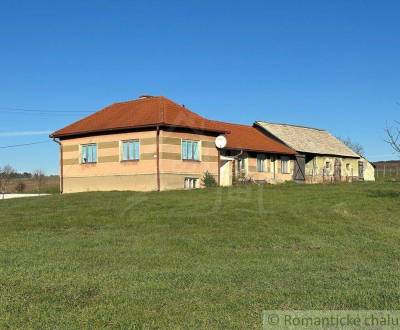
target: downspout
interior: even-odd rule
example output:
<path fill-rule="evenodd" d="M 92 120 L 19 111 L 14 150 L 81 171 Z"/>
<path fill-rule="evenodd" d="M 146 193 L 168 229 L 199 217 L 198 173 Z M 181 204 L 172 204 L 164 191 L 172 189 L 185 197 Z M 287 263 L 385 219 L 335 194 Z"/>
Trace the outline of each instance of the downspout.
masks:
<path fill-rule="evenodd" d="M 221 168 L 220 170 L 221 164 L 221 155 L 220 150 L 221 149 L 217 148 L 218 152 L 218 186 L 221 186 L 221 179 L 220 181 L 221 174 L 220 176 Z"/>
<path fill-rule="evenodd" d="M 60 194 L 64 193 L 63 192 L 63 151 L 61 142 L 55 138 L 53 138 L 53 141 L 59 145 L 60 149 L 59 161 L 60 163 Z"/>
<path fill-rule="evenodd" d="M 159 144 L 160 138 L 160 130 L 159 126 L 157 126 L 156 143 L 156 149 L 157 157 L 156 155 L 157 169 L 157 191 L 160 191 L 160 142 Z"/>

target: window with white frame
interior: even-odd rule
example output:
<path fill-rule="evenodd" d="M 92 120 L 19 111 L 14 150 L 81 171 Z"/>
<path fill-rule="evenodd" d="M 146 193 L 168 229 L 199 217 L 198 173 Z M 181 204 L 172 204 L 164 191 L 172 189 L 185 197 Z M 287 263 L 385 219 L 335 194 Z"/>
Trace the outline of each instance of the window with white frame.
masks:
<path fill-rule="evenodd" d="M 258 155 L 257 156 L 257 172 L 264 172 L 265 170 L 265 156 L 260 154 Z"/>
<path fill-rule="evenodd" d="M 186 177 L 184 180 L 184 188 L 187 189 L 194 189 L 198 187 L 198 179 L 196 178 Z"/>
<path fill-rule="evenodd" d="M 244 158 L 239 158 L 238 161 L 238 168 L 239 172 L 245 172 L 246 170 L 246 159 Z"/>
<path fill-rule="evenodd" d="M 122 161 L 130 161 L 139 160 L 139 140 L 128 140 L 126 141 L 122 141 L 121 146 L 122 157 L 121 158 Z"/>
<path fill-rule="evenodd" d="M 290 173 L 289 164 L 289 159 L 285 157 L 282 157 L 281 160 L 281 173 L 284 174 L 288 174 Z"/>
<path fill-rule="evenodd" d="M 191 160 L 198 161 L 200 160 L 199 151 L 199 141 L 186 140 L 182 140 L 181 148 L 182 154 L 182 160 Z"/>
<path fill-rule="evenodd" d="M 81 145 L 81 163 L 83 164 L 92 163 L 96 163 L 97 161 L 97 145 L 95 144 L 84 144 L 86 145 Z"/>

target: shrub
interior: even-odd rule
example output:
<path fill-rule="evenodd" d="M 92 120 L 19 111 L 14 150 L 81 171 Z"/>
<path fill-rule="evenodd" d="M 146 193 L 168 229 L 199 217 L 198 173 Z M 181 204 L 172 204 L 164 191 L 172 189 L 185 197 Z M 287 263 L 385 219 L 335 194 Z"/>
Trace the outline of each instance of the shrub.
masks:
<path fill-rule="evenodd" d="M 218 185 L 217 182 L 212 174 L 207 171 L 206 171 L 203 176 L 202 180 L 202 184 L 206 187 L 208 188 L 212 187 L 216 187 Z"/>
<path fill-rule="evenodd" d="M 26 184 L 23 182 L 18 182 L 15 189 L 18 193 L 20 193 L 24 192 L 26 188 Z"/>

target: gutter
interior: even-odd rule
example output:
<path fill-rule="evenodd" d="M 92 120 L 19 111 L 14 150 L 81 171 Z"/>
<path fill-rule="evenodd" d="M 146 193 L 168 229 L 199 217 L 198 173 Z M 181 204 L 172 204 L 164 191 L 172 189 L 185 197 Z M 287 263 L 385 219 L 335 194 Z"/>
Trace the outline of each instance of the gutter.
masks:
<path fill-rule="evenodd" d="M 71 138 L 88 135 L 96 135 L 104 133 L 108 133 L 128 130 L 135 129 L 151 128 L 165 126 L 165 127 L 178 128 L 188 129 L 198 131 L 209 132 L 213 133 L 226 134 L 231 132 L 224 130 L 210 129 L 198 127 L 194 127 L 178 125 L 173 125 L 161 122 L 157 124 L 143 125 L 133 126 L 104 129 L 100 129 L 92 130 L 61 134 L 57 133 L 58 131 L 55 132 L 50 135 L 50 138 Z"/>
<path fill-rule="evenodd" d="M 59 158 L 60 166 L 60 194 L 64 193 L 63 192 L 63 152 L 62 145 L 60 141 L 53 137 L 53 141 L 59 145 L 60 149 L 60 154 Z"/>

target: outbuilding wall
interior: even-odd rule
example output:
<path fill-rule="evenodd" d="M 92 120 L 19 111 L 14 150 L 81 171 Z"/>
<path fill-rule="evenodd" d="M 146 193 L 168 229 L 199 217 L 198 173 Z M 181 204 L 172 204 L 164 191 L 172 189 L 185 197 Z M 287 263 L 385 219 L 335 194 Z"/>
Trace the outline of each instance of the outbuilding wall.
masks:
<path fill-rule="evenodd" d="M 339 160 L 341 165 L 341 181 L 346 182 L 354 181 L 359 179 L 358 163 L 360 159 L 343 157 L 328 156 L 320 155 L 312 156 L 306 155 L 306 166 L 305 170 L 306 178 L 306 182 L 312 183 L 329 182 L 336 180 L 334 179 L 335 160 Z M 325 165 L 329 162 L 329 168 Z"/>
<path fill-rule="evenodd" d="M 264 163 L 264 171 L 261 172 L 257 171 L 257 154 L 250 154 L 247 159 L 248 164 L 247 169 L 247 176 L 253 180 L 262 182 L 263 180 L 267 183 L 279 183 L 293 180 L 294 161 L 293 157 L 286 156 L 282 155 L 262 154 L 265 158 Z M 281 160 L 288 160 L 289 164 L 288 173 L 282 173 Z"/>

